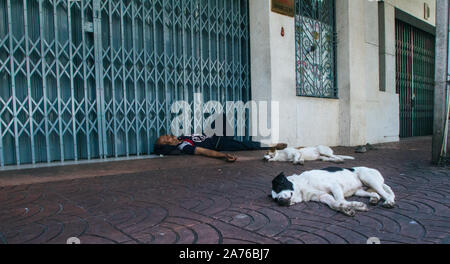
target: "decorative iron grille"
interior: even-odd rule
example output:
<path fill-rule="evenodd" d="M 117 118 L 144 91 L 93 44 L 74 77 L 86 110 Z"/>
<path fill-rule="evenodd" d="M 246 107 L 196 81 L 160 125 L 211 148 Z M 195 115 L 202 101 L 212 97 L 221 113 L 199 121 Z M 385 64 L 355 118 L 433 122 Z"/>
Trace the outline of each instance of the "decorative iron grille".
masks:
<path fill-rule="evenodd" d="M 336 46 L 335 23 L 335 4 L 333 0 L 295 0 L 295 7 L 296 46 L 296 76 L 297 96 L 329 98 L 337 98 L 338 94 L 336 82 Z"/>
<path fill-rule="evenodd" d="M 174 116 L 170 112 L 171 103 L 184 99 L 193 105 L 194 93 L 202 93 L 205 101 L 248 101 L 250 97 L 248 0 L 0 0 L 0 166 L 59 161 L 91 159 L 150 154 L 155 140 L 162 134 L 170 133 L 170 123 Z"/>

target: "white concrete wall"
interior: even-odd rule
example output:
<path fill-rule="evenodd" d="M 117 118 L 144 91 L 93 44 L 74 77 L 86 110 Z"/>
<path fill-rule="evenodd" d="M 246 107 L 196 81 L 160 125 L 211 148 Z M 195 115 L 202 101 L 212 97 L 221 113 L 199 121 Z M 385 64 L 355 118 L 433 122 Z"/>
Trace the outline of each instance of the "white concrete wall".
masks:
<path fill-rule="evenodd" d="M 287 142 L 291 145 L 302 146 L 318 144 L 337 145 L 337 139 L 338 120 L 337 111 L 338 101 L 301 97 L 296 96 L 296 79 L 295 22 L 293 18 L 271 12 L 270 17 L 271 52 L 272 74 L 272 99 L 280 102 L 280 142 Z M 285 37 L 281 36 L 281 28 L 284 27 Z M 285 129 L 288 125 L 290 129 Z"/>
<path fill-rule="evenodd" d="M 293 18 L 270 12 L 270 0 L 250 0 L 250 20 L 252 85 L 252 99 L 256 101 L 278 101 L 280 109 L 279 116 L 272 116 L 270 120 L 279 119 L 280 129 L 279 139 L 268 140 L 272 142 L 284 142 L 294 146 L 322 144 L 333 146 L 339 145 L 338 123 L 339 119 L 339 100 L 309 98 L 296 96 L 296 84 L 295 73 L 296 69 L 295 48 L 295 22 Z M 282 27 L 285 31 L 285 37 L 281 36 Z"/>
<path fill-rule="evenodd" d="M 250 0 L 251 63 L 252 91 L 253 100 L 278 101 L 280 106 L 279 116 L 271 115 L 271 120 L 278 120 L 280 127 L 279 139 L 270 139 L 272 143 L 276 141 L 285 142 L 292 146 L 308 146 L 320 144 L 332 146 L 354 146 L 369 143 L 378 143 L 399 141 L 399 99 L 395 91 L 395 37 L 395 30 L 394 5 L 388 5 L 385 20 L 389 26 L 384 30 L 392 37 L 384 39 L 381 51 L 378 31 L 378 3 L 373 1 L 336 0 L 337 16 L 337 65 L 339 99 L 325 99 L 301 97 L 296 96 L 295 22 L 293 17 L 284 16 L 270 11 L 270 0 Z M 385 57 L 383 63 L 387 70 L 385 79 L 381 81 L 385 82 L 386 91 L 380 91 L 380 53 Z M 393 0 L 395 5 L 408 6 L 400 0 Z M 420 8 L 411 2 L 418 14 Z M 281 28 L 284 28 L 285 36 L 281 36 Z M 429 7 L 434 8 L 432 2 Z M 420 6 L 423 10 L 423 1 Z"/>
<path fill-rule="evenodd" d="M 270 102 L 272 101 L 272 74 L 271 51 L 270 21 L 269 19 L 271 12 L 268 0 L 249 0 L 250 16 L 250 46 L 251 68 L 251 76 L 252 100 L 259 102 L 261 101 Z M 269 144 L 278 140 L 270 138 L 267 139 L 263 138 L 255 137 L 254 140 L 263 142 Z M 267 126 L 272 128 L 272 116 L 267 116 L 268 122 Z M 272 110 L 269 103 L 269 108 L 268 112 L 272 114 Z M 274 121 L 280 118 L 277 116 L 273 117 Z M 255 118 L 253 115 L 251 118 Z"/>
<path fill-rule="evenodd" d="M 338 86 L 340 102 L 340 109 L 339 122 L 340 126 L 339 135 L 340 145 L 351 146 L 362 144 L 366 144 L 365 140 L 366 132 L 366 118 L 365 114 L 366 104 L 366 93 L 368 84 L 366 80 L 365 28 L 365 14 L 364 9 L 365 1 L 336 0 L 336 11 L 337 15 L 336 19 L 338 40 L 337 47 L 337 64 Z"/>
<path fill-rule="evenodd" d="M 271 59 L 272 71 L 271 76 L 272 100 L 280 101 L 280 137 L 279 141 L 286 142 L 290 145 L 297 146 L 303 146 L 321 144 L 334 146 L 339 144 L 338 138 L 339 120 L 338 112 L 339 100 L 309 98 L 296 96 L 296 69 L 295 24 L 294 18 L 271 12 L 269 20 L 270 21 Z M 281 29 L 284 28 L 285 35 L 281 37 Z"/>
<path fill-rule="evenodd" d="M 423 21 L 428 23 L 433 26 L 437 25 L 436 24 L 436 0 L 385 0 L 384 2 L 389 4 Z M 424 6 L 425 2 L 430 8 L 430 17 L 426 20 L 424 17 Z"/>
<path fill-rule="evenodd" d="M 365 1 L 364 11 L 365 15 L 365 48 L 366 94 L 366 136 L 365 140 L 372 144 L 396 141 L 399 141 L 399 97 L 396 93 L 395 68 L 395 9 L 391 6 L 386 6 L 381 10 L 378 9 L 378 3 L 374 2 Z M 384 12 L 384 29 L 379 28 L 379 12 Z M 380 73 L 380 67 L 385 67 L 385 76 L 381 80 Z M 379 34 L 379 30 L 384 30 L 384 38 L 380 39 Z M 380 82 L 384 82 L 385 91 L 380 91 Z M 384 57 L 384 61 L 380 61 L 380 56 Z"/>

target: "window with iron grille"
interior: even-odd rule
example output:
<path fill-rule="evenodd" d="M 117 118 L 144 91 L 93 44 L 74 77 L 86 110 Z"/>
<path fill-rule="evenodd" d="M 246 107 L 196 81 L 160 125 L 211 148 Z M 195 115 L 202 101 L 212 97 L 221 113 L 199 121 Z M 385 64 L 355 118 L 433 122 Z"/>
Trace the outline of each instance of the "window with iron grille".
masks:
<path fill-rule="evenodd" d="M 338 94 L 336 82 L 336 45 L 335 22 L 335 4 L 333 0 L 295 0 L 295 7 L 296 46 L 296 82 L 297 96 L 328 98 L 337 98 Z"/>

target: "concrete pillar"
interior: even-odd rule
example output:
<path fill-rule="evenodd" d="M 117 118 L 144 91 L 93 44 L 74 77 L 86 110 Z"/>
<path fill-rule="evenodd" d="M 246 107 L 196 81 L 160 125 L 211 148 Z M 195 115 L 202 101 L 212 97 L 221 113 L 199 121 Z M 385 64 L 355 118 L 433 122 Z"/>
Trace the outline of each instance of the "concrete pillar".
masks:
<path fill-rule="evenodd" d="M 340 98 L 340 114 L 339 131 L 340 145 L 347 146 L 352 146 L 361 145 L 366 143 L 366 128 L 365 105 L 366 99 L 365 44 L 365 26 L 364 1 L 344 0 L 336 0 L 336 18 L 338 42 L 337 47 L 338 51 L 337 62 L 339 98 Z"/>
<path fill-rule="evenodd" d="M 446 113 L 446 99 L 448 56 L 448 41 L 449 19 L 449 0 L 437 0 L 437 6 L 438 6 L 436 14 L 436 67 L 435 90 L 434 129 L 432 153 L 432 159 L 433 163 L 439 163 L 444 136 L 444 127 L 445 119 L 447 118 Z"/>
<path fill-rule="evenodd" d="M 270 137 L 263 138 L 259 137 L 253 139 L 268 144 L 281 142 L 287 142 L 296 146 L 296 129 L 297 118 L 295 105 L 286 103 L 296 99 L 295 80 L 295 33 L 294 18 L 271 12 L 271 0 L 249 0 L 250 10 L 250 34 L 252 99 L 258 103 L 267 102 L 268 108 L 268 113 L 267 128 L 272 130 Z M 287 122 L 290 128 L 281 130 L 281 126 L 286 127 Z M 263 117 L 257 116 L 259 125 Z M 284 36 L 281 35 L 282 27 L 285 32 Z M 278 110 L 273 108 L 278 107 Z"/>
<path fill-rule="evenodd" d="M 395 6 L 387 0 L 383 2 L 366 2 L 366 5 L 373 5 L 372 9 L 377 9 L 378 5 L 378 12 L 377 16 L 378 22 L 369 22 L 369 26 L 374 23 L 378 25 L 378 31 L 379 49 L 377 55 L 379 72 L 378 77 L 379 83 L 377 89 L 367 96 L 367 100 L 375 102 L 376 107 L 370 112 L 367 122 L 368 126 L 367 134 L 369 135 L 367 141 L 370 143 L 376 143 L 395 142 L 399 141 L 400 127 L 400 105 L 399 96 L 396 92 L 396 34 L 395 30 L 396 12 Z M 368 70 L 367 74 L 372 77 L 373 71 Z M 372 82 L 369 77 L 368 86 Z"/>
<path fill-rule="evenodd" d="M 263 100 L 271 100 L 271 53 L 270 30 L 270 0 L 249 0 L 250 15 L 250 41 L 251 63 L 251 75 L 252 99 L 256 101 Z"/>
<path fill-rule="evenodd" d="M 379 41 L 380 45 L 379 47 L 380 69 L 380 90 L 388 93 L 395 94 L 396 92 L 396 86 L 395 82 L 396 78 L 395 59 L 396 54 L 395 31 L 395 7 L 387 2 L 378 2 L 379 20 Z"/>
<path fill-rule="evenodd" d="M 270 20 L 270 0 L 249 0 L 250 33 L 251 71 L 251 88 L 252 100 L 258 103 L 263 102 L 267 102 L 268 107 L 267 124 L 263 124 L 269 129 L 273 127 L 272 120 L 277 120 L 279 117 L 273 117 L 271 106 L 272 98 L 272 66 Z M 253 140 L 269 144 L 273 143 L 272 138 L 268 138 L 254 137 Z M 256 123 L 259 127 L 261 121 L 259 116 L 253 116 L 249 117 L 252 119 L 252 124 L 255 124 L 254 120 L 256 117 Z"/>

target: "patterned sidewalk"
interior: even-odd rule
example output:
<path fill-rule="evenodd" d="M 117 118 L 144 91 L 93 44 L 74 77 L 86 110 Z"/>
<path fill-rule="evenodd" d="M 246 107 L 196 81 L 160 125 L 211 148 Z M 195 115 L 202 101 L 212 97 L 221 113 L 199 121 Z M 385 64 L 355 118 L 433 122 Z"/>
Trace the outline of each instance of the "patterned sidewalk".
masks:
<path fill-rule="evenodd" d="M 250 243 L 267 244 L 290 243 L 340 243 L 365 244 L 369 237 L 379 237 L 382 243 L 443 243 L 450 238 L 450 169 L 430 166 L 431 138 L 416 138 L 397 143 L 378 145 L 377 149 L 364 154 L 354 154 L 352 148 L 336 148 L 336 153 L 356 156 L 356 161 L 345 162 L 344 167 L 365 166 L 379 169 L 397 195 L 397 206 L 390 210 L 378 206 L 370 208 L 369 212 L 358 212 L 355 217 L 349 218 L 318 203 L 301 204 L 288 208 L 278 207 L 269 197 L 272 179 L 281 172 L 288 174 L 300 173 L 306 170 L 327 167 L 331 164 L 320 162 L 308 162 L 305 167 L 279 163 L 271 164 L 262 161 L 262 152 L 239 153 L 240 160 L 234 164 L 197 157 L 171 157 L 160 159 L 129 161 L 16 171 L 0 171 L 0 243 L 65 243 L 69 237 L 78 237 L 82 243 L 174 243 L 191 244 Z M 352 200 L 368 201 L 364 199 L 356 198 Z"/>

